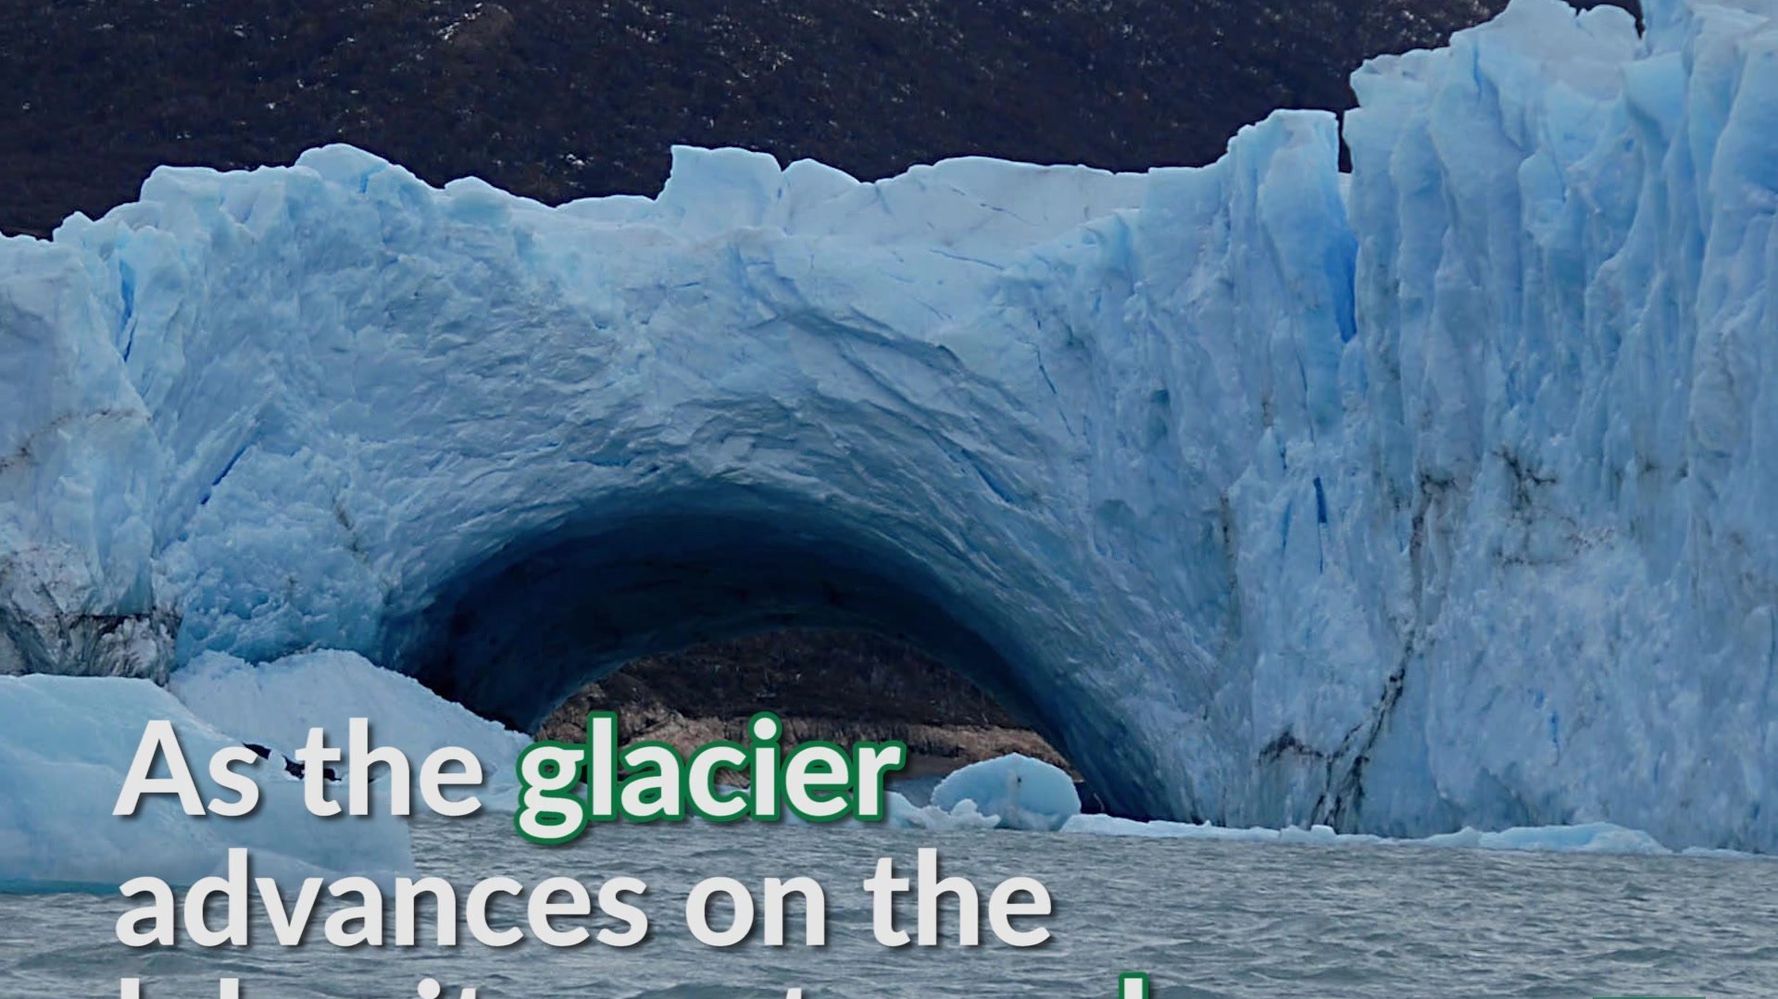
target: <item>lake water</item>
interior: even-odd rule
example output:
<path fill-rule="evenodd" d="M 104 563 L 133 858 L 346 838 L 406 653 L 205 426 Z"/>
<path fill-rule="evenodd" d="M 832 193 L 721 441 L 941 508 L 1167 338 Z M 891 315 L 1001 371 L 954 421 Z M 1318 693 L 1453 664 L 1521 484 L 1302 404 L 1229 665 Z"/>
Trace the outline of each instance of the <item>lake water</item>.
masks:
<path fill-rule="evenodd" d="M 652 936 L 636 948 L 555 950 L 532 941 L 498 952 L 467 940 L 456 950 L 382 948 L 341 951 L 320 941 L 319 925 L 304 948 L 279 949 L 262 923 L 252 950 L 128 949 L 115 941 L 113 923 L 126 906 L 120 897 L 57 895 L 0 897 L 0 995 L 6 997 L 117 997 L 120 977 L 141 977 L 144 999 L 217 997 L 220 977 L 240 977 L 243 999 L 414 997 L 424 976 L 445 982 L 445 999 L 472 985 L 479 999 L 552 999 L 556 997 L 781 997 L 794 985 L 807 997 L 940 996 L 1116 996 L 1120 970 L 1149 971 L 1158 997 L 1405 997 L 1778 996 L 1778 861 L 1705 858 L 1508 854 L 1408 847 L 1311 847 L 988 832 L 933 834 L 872 829 L 795 827 L 603 827 L 569 848 L 545 849 L 519 841 L 503 816 L 457 821 L 428 820 L 415 828 L 421 870 L 453 879 L 461 891 L 482 878 L 505 873 L 529 885 L 562 873 L 596 883 L 621 874 L 645 879 Z M 884 949 L 871 936 L 869 899 L 860 886 L 882 856 L 911 869 L 918 847 L 938 846 L 946 875 L 962 874 L 987 889 L 1013 874 L 1038 878 L 1054 897 L 1053 940 L 1029 951 L 999 945 L 985 924 L 979 948 Z M 715 950 L 693 941 L 683 923 L 684 894 L 697 880 L 719 874 L 756 885 L 765 877 L 815 876 L 827 887 L 829 945 L 770 949 L 756 939 L 731 950 Z M 515 901 L 497 912 L 523 920 Z"/>

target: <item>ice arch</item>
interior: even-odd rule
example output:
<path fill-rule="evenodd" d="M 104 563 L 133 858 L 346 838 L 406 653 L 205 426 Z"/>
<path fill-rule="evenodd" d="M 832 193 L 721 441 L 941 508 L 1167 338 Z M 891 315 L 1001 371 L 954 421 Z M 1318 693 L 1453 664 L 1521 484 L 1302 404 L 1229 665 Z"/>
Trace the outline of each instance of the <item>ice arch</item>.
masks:
<path fill-rule="evenodd" d="M 886 629 L 913 625 L 1007 692 L 1121 808 L 1236 823 L 1324 822 L 1385 833 L 1604 819 L 1649 830 L 1665 842 L 1778 849 L 1778 732 L 1778 536 L 1770 530 L 1776 371 L 1778 42 L 1769 0 L 1647 3 L 1647 37 L 1614 7 L 1578 15 L 1556 0 L 1522 0 L 1443 50 L 1376 61 L 1354 77 L 1362 105 L 1344 124 L 1354 173 L 1340 177 L 1334 121 L 1288 111 L 1242 133 L 1217 165 L 1128 176 L 960 159 L 876 184 L 740 152 L 681 151 L 660 197 L 601 199 L 549 209 L 467 181 L 435 190 L 366 153 L 333 147 L 254 173 L 157 172 L 135 205 L 65 225 L 53 240 L 0 243 L 0 671 L 161 673 L 206 648 L 259 659 L 314 645 L 361 650 L 401 669 L 445 671 L 470 696 L 515 715 L 562 678 L 521 649 L 493 676 L 449 658 L 449 621 L 544 589 L 514 585 L 526 571 L 650 590 L 649 561 L 689 556 L 718 581 L 749 565 L 775 581 L 761 605 L 795 615 L 831 613 L 793 580 L 826 579 Z M 491 648 L 579 627 L 564 619 L 521 630 L 516 614 L 465 631 Z M 680 591 L 662 604 L 701 605 L 709 627 L 749 627 L 749 603 Z"/>
<path fill-rule="evenodd" d="M 1195 818 L 1228 814 L 1249 779 L 1220 746 L 1245 741 L 1245 707 L 1223 659 L 1241 655 L 1240 595 L 1233 590 L 1236 514 L 1222 494 L 1262 413 L 1304 426 L 1351 331 L 1351 239 L 1338 189 L 1336 132 L 1329 116 L 1282 113 L 1215 169 L 1128 175 L 961 159 L 867 186 L 823 167 L 735 151 L 682 150 L 659 199 L 603 199 L 549 210 L 466 180 L 436 192 L 393 165 L 344 146 L 306 153 L 295 168 L 239 174 L 162 170 L 132 207 L 65 227 L 56 247 L 108 291 L 87 308 L 153 437 L 131 477 L 151 599 L 179 616 L 171 651 L 129 649 L 174 664 L 209 649 L 261 660 L 310 646 L 348 647 L 419 675 L 474 707 L 519 723 L 535 721 L 578 682 L 634 656 L 776 623 L 851 624 L 907 635 L 999 696 L 1073 760 L 1112 805 L 1124 811 Z M 1314 383 L 1239 399 L 1263 370 L 1221 372 L 1199 345 L 1162 334 L 1178 305 L 1138 301 L 1149 280 L 1180 305 L 1202 293 L 1177 280 L 1201 259 L 1264 309 L 1205 319 L 1308 345 L 1318 356 Z M 1279 270 L 1248 270 L 1237 261 L 1242 241 L 1273 246 Z M 1275 219 L 1248 204 L 1269 183 L 1285 191 Z M 1220 233 L 1185 225 L 1180 211 L 1224 216 Z M 1226 420 L 1226 442 L 1199 428 Z"/>
<path fill-rule="evenodd" d="M 808 163 L 785 169 L 757 154 L 680 150 L 673 181 L 659 199 L 611 199 L 548 210 L 468 181 L 435 192 L 393 165 L 337 146 L 307 154 L 294 169 L 235 175 L 163 170 L 146 184 L 143 200 L 96 223 L 72 223 L 48 260 L 100 268 L 113 291 L 89 308 L 152 436 L 124 487 L 143 490 L 124 512 L 148 546 L 143 588 L 180 618 L 170 654 L 139 642 L 111 654 L 182 661 L 208 648 L 255 659 L 313 646 L 349 647 L 425 677 L 484 711 L 528 722 L 569 691 L 565 663 L 613 666 L 627 657 L 779 621 L 859 624 L 908 635 L 998 693 L 1059 745 L 1088 756 L 1083 770 L 1123 808 L 1177 815 L 1193 809 L 1159 738 L 1170 712 L 1198 709 L 1154 663 L 1193 663 L 1192 678 L 1215 674 L 1203 651 L 1151 609 L 1150 584 L 1119 562 L 1142 517 L 1100 473 L 1088 414 L 1057 403 L 1062 379 L 1094 353 L 1062 330 L 1054 359 L 1005 272 L 1047 241 L 1089 238 L 1146 195 L 1148 178 L 960 160 L 871 187 Z M 1172 412 L 1159 385 L 1143 386 L 1142 419 L 1163 437 Z M 1167 545 L 1215 545 L 1215 517 L 1194 516 Z M 1316 155 L 1332 156 L 1331 122 L 1305 118 L 1275 131 L 1316 137 Z M 1223 603 L 1220 568 L 1199 599 Z"/>

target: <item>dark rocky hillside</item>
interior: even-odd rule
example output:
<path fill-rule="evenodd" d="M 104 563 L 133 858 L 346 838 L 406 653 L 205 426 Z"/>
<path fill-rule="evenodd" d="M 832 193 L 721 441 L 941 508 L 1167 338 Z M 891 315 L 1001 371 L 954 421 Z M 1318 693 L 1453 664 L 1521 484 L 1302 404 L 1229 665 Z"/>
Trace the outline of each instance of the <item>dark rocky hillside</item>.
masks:
<path fill-rule="evenodd" d="M 1500 0 L 507 0 L 0 0 L 0 231 L 45 234 L 76 209 L 95 215 L 131 198 L 150 169 L 162 163 L 239 167 L 288 162 L 304 148 L 342 139 L 399 161 L 435 184 L 468 173 L 549 202 L 612 192 L 654 193 L 665 177 L 669 144 L 742 145 L 792 159 L 816 157 L 866 179 L 896 174 L 909 165 L 964 153 L 1125 168 L 1211 161 L 1234 130 L 1281 106 L 1341 109 L 1351 102 L 1345 76 L 1366 56 L 1431 44 L 1499 9 Z"/>

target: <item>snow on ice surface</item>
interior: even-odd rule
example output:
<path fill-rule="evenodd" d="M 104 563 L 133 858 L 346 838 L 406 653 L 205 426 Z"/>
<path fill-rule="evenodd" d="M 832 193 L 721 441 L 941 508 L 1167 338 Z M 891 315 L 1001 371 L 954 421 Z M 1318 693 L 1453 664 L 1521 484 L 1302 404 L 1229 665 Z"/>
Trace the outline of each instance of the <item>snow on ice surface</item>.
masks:
<path fill-rule="evenodd" d="M 312 875 L 363 874 L 389 881 L 413 868 L 407 825 L 389 817 L 341 820 L 315 818 L 304 808 L 301 782 L 289 776 L 278 761 L 261 761 L 249 771 L 262 790 L 260 804 L 252 816 L 230 819 L 188 817 L 171 796 L 147 797 L 134 818 L 114 818 L 112 812 L 147 721 L 170 719 L 205 801 L 224 795 L 208 778 L 208 759 L 220 748 L 240 744 L 197 719 L 166 691 L 143 679 L 40 676 L 0 677 L 0 834 L 0 890 L 19 891 L 112 887 L 147 874 L 181 885 L 224 871 L 229 847 L 247 847 L 255 874 L 290 883 Z"/>
<path fill-rule="evenodd" d="M 1049 832 L 1061 829 L 1068 820 L 1080 813 L 1080 801 L 1072 778 L 1064 771 L 1048 763 L 1015 753 L 970 764 L 949 774 L 933 789 L 931 806 L 948 813 L 956 813 L 960 806 L 970 804 L 979 813 L 997 817 L 999 828 Z"/>
<path fill-rule="evenodd" d="M 1314 825 L 1405 838 L 1459 829 L 1615 822 L 1670 844 L 1778 851 L 1778 600 L 1777 463 L 1778 281 L 1778 36 L 1773 3 L 1649 2 L 1645 37 L 1615 8 L 1578 15 L 1557 0 L 1516 0 L 1501 17 L 1437 50 L 1377 60 L 1354 76 L 1362 106 L 1345 121 L 1353 175 L 1337 174 L 1339 133 L 1328 115 L 1282 112 L 1240 134 L 1217 165 L 1126 175 L 962 159 L 875 184 L 739 151 L 680 150 L 663 195 L 545 207 L 466 180 L 436 191 L 374 156 L 337 146 L 253 173 L 158 170 L 133 206 L 63 225 L 52 242 L 0 239 L 0 383 L 20 389 L 0 396 L 0 670 L 157 676 L 213 651 L 256 662 L 329 646 L 414 674 L 480 712 L 525 727 L 591 674 L 694 633 L 726 634 L 785 619 L 882 627 L 926 643 L 1033 719 L 1116 808 L 1225 825 Z"/>

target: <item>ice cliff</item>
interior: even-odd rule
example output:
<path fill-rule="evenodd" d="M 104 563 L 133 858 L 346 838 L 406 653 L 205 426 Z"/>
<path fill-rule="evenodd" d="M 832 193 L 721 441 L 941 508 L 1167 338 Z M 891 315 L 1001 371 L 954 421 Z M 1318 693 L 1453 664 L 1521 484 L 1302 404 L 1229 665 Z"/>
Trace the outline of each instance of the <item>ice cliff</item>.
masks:
<path fill-rule="evenodd" d="M 1579 16 L 1556 0 L 1518 0 L 1498 19 L 1437 50 L 1374 61 L 1354 76 L 1362 107 L 1344 123 L 1354 171 L 1338 173 L 1339 129 L 1328 115 L 1283 112 L 1239 135 L 1216 165 L 1127 175 L 961 159 L 866 185 L 825 167 L 735 151 L 680 150 L 661 196 L 580 201 L 552 210 L 467 179 L 436 191 L 370 154 L 335 146 L 253 173 L 158 170 L 133 204 L 0 249 L 0 670 L 162 676 L 208 651 L 257 661 L 320 646 L 358 651 L 500 719 L 529 724 L 592 674 L 676 643 L 790 622 L 862 624 L 912 636 L 1027 714 L 1120 807 L 1177 819 L 1418 835 L 1460 828 L 1605 821 L 1649 830 L 1664 843 L 1778 850 L 1778 630 L 1778 451 L 1778 4 L 1648 2 L 1646 35 L 1611 7 Z"/>

